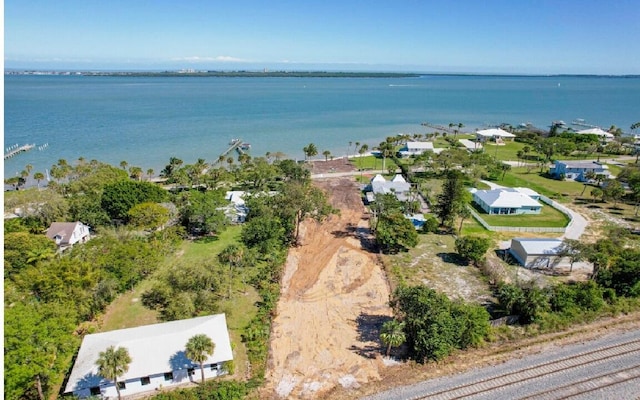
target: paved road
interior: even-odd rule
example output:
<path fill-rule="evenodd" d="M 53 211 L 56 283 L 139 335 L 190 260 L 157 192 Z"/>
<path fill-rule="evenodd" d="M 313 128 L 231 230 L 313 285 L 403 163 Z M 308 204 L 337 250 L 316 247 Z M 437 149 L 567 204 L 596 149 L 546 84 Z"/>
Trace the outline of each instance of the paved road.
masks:
<path fill-rule="evenodd" d="M 368 400 L 445 399 L 461 398 L 478 400 L 517 399 L 558 399 L 563 398 L 582 399 L 640 399 L 640 330 L 622 333 L 614 334 L 596 340 L 563 347 L 555 347 L 551 345 L 541 353 L 456 375 L 426 381 L 413 385 L 398 388 L 364 398 Z"/>

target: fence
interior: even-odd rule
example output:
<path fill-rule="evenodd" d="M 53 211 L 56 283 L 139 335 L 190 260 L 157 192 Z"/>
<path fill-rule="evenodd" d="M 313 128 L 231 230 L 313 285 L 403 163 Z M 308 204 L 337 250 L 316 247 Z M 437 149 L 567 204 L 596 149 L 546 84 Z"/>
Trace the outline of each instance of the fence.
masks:
<path fill-rule="evenodd" d="M 488 224 L 472 207 L 468 206 L 468 208 L 472 216 L 486 229 L 490 231 L 528 232 L 541 233 L 563 233 L 566 231 L 566 227 L 562 228 L 544 227 L 524 227 L 502 226 L 493 226 Z M 573 221 L 571 214 L 565 207 L 546 197 L 542 196 L 541 195 L 540 200 L 563 213 L 569 217 L 570 221 L 567 226 L 570 226 Z"/>

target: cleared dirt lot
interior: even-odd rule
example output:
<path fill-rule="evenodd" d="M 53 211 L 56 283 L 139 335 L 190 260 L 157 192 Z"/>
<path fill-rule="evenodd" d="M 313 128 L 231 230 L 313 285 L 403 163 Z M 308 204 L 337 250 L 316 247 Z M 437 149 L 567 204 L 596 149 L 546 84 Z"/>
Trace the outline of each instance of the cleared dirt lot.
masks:
<path fill-rule="evenodd" d="M 367 223 L 359 192 L 353 181 L 347 177 L 315 182 L 327 191 L 333 206 L 341 210 L 340 216 L 333 216 L 322 224 L 307 222 L 303 225 L 301 246 L 291 250 L 285 268 L 282 292 L 273 325 L 267 381 L 261 397 L 266 398 L 318 398 L 335 387 L 354 388 L 379 379 L 383 363 L 379 358 L 378 327 L 391 316 L 387 282 L 375 255 L 361 246 L 368 241 Z"/>

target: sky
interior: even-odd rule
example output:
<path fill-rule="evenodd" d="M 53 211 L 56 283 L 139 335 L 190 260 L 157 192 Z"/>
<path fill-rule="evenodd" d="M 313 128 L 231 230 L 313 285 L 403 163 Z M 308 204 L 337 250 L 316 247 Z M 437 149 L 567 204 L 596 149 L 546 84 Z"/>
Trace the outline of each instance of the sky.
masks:
<path fill-rule="evenodd" d="M 4 0 L 4 63 L 6 69 L 119 70 L 263 70 L 392 71 L 462 73 L 566 74 L 640 74 L 640 0 L 462 0 L 454 1 L 408 0 L 273 0 L 269 1 L 255 0 L 125 0 Z"/>

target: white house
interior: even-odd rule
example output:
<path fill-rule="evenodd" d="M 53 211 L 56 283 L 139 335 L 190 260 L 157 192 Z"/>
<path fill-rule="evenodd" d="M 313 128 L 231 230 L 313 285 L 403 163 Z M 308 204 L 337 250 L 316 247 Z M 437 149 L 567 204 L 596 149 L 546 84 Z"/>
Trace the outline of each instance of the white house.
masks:
<path fill-rule="evenodd" d="M 479 151 L 483 149 L 483 146 L 478 140 L 474 141 L 467 139 L 459 139 L 459 141 L 468 151 L 472 152 Z"/>
<path fill-rule="evenodd" d="M 537 192 L 527 188 L 500 188 L 502 189 L 480 190 L 472 191 L 473 197 L 473 201 L 488 214 L 539 214 L 542 208 L 542 204 L 537 201 L 540 196 Z"/>
<path fill-rule="evenodd" d="M 533 238 L 514 238 L 511 242 L 509 252 L 519 264 L 527 268 L 542 268 L 565 267 L 570 267 L 571 263 L 570 258 L 561 256 L 564 249 L 563 241 L 559 239 Z"/>
<path fill-rule="evenodd" d="M 550 168 L 549 173 L 552 176 L 556 178 L 564 177 L 566 179 L 582 182 L 589 180 L 586 176 L 588 172 L 592 172 L 596 175 L 601 175 L 609 179 L 610 173 L 608 170 L 608 166 L 594 161 L 563 161 L 557 160 L 554 165 Z"/>
<path fill-rule="evenodd" d="M 46 231 L 46 235 L 49 239 L 54 240 L 59 249 L 62 250 L 72 246 L 77 243 L 84 243 L 90 239 L 90 227 L 79 221 L 77 222 L 53 222 L 50 227 Z"/>
<path fill-rule="evenodd" d="M 493 129 L 478 130 L 476 133 L 477 139 L 481 141 L 485 141 L 489 140 L 499 143 L 506 139 L 507 140 L 515 139 L 515 135 L 502 129 L 498 128 L 491 128 Z"/>
<path fill-rule="evenodd" d="M 248 214 L 249 210 L 245 203 L 244 197 L 246 192 L 242 191 L 227 191 L 225 195 L 225 199 L 229 201 L 229 205 L 221 208 L 225 215 L 231 222 L 236 223 L 244 223 Z"/>
<path fill-rule="evenodd" d="M 116 397 L 117 393 L 114 383 L 98 375 L 98 368 L 96 364 L 99 354 L 111 346 L 126 348 L 132 360 L 126 373 L 117 379 L 122 396 L 131 395 L 200 380 L 200 366 L 186 357 L 185 346 L 189 339 L 198 334 L 204 334 L 211 338 L 215 345 L 214 353 L 204 362 L 205 379 L 225 374 L 222 364 L 233 359 L 231 346 L 224 313 L 208 316 L 87 335 L 84 338 L 64 391 L 80 398 L 91 396 Z"/>
<path fill-rule="evenodd" d="M 409 157 L 413 155 L 420 155 L 427 151 L 434 151 L 434 147 L 432 142 L 407 142 L 405 146 L 399 150 L 398 154 L 399 153 L 401 157 Z"/>
<path fill-rule="evenodd" d="M 370 202 L 375 199 L 375 194 L 394 194 L 399 201 L 407 201 L 411 185 L 403 178 L 401 174 L 397 174 L 391 181 L 387 181 L 382 175 L 378 174 L 371 180 L 369 187 L 366 191 L 367 200 Z"/>
<path fill-rule="evenodd" d="M 605 131 L 600 128 L 592 128 L 588 129 L 582 130 L 575 132 L 578 134 L 593 134 L 597 136 L 602 140 L 609 141 L 607 140 L 611 140 L 616 137 L 615 136 L 609 132 Z"/>

